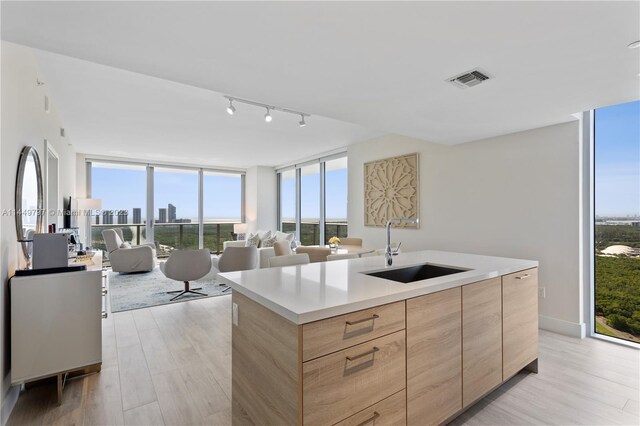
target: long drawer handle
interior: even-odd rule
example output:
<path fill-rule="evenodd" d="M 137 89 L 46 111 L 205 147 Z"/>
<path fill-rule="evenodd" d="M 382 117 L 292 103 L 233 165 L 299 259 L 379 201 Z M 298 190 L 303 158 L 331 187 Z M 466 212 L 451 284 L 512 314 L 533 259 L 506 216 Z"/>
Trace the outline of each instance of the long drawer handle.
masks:
<path fill-rule="evenodd" d="M 528 274 L 524 274 L 523 276 L 515 277 L 515 279 L 521 280 L 526 279 L 532 276 Z"/>
<path fill-rule="evenodd" d="M 362 426 L 366 424 L 374 421 L 381 416 L 380 415 L 377 411 L 374 411 L 373 415 L 369 418 L 365 420 L 357 425 L 355 426 Z"/>
<path fill-rule="evenodd" d="M 352 356 L 346 356 L 346 359 L 349 361 L 353 361 L 360 358 L 373 354 L 379 351 L 380 349 L 377 347 L 373 347 L 372 349 L 368 351 L 358 355 Z"/>
<path fill-rule="evenodd" d="M 106 319 L 108 317 L 108 313 L 103 311 L 101 315 L 103 319 Z"/>
<path fill-rule="evenodd" d="M 346 324 L 349 325 L 354 325 L 369 321 L 372 321 L 379 318 L 379 315 L 375 314 L 374 314 L 370 317 L 369 317 L 354 321 L 346 321 Z"/>

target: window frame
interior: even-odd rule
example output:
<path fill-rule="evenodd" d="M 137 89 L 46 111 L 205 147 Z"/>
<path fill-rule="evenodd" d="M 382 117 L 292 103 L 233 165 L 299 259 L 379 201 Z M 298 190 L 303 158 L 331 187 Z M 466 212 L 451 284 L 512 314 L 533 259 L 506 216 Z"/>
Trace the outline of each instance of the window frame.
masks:
<path fill-rule="evenodd" d="M 347 152 L 345 151 L 311 160 L 276 169 L 277 177 L 277 229 L 282 232 L 282 199 L 281 195 L 282 187 L 282 173 L 293 170 L 295 170 L 296 197 L 295 202 L 296 206 L 296 223 L 295 240 L 301 241 L 301 171 L 303 167 L 315 164 L 319 164 L 320 187 L 319 194 L 320 198 L 319 203 L 319 245 L 325 245 L 326 213 L 326 162 L 341 158 L 347 158 Z M 348 193 L 348 180 L 347 182 L 347 195 Z"/>
<path fill-rule="evenodd" d="M 85 188 L 87 197 L 90 198 L 92 193 L 92 175 L 93 163 L 105 163 L 117 165 L 125 165 L 144 166 L 146 170 L 147 185 L 146 190 L 146 234 L 148 242 L 155 242 L 154 235 L 155 216 L 154 212 L 155 206 L 155 195 L 154 186 L 155 168 L 168 169 L 175 169 L 193 171 L 197 172 L 198 180 L 198 186 L 197 190 L 198 198 L 198 218 L 199 248 L 202 250 L 204 243 L 204 173 L 207 172 L 240 175 L 241 194 L 240 198 L 241 202 L 240 211 L 241 215 L 239 223 L 244 223 L 246 216 L 246 170 L 240 169 L 229 169 L 170 163 L 158 162 L 140 162 L 122 159 L 110 158 L 102 158 L 98 156 L 85 158 Z"/>
<path fill-rule="evenodd" d="M 583 233 L 583 264 L 581 269 L 584 284 L 583 291 L 585 295 L 583 308 L 585 325 L 588 331 L 587 336 L 593 338 L 606 341 L 624 346 L 640 349 L 640 344 L 629 340 L 609 336 L 596 332 L 595 309 L 596 300 L 595 289 L 596 285 L 595 274 L 595 261 L 596 257 L 595 244 L 596 220 L 595 212 L 596 198 L 596 184 L 595 180 L 596 172 L 595 137 L 596 109 L 582 113 L 581 120 L 581 134 L 580 141 L 582 145 L 581 154 L 581 161 L 584 166 L 581 174 L 583 203 L 581 204 L 582 210 L 581 218 L 586 224 L 580 228 Z"/>

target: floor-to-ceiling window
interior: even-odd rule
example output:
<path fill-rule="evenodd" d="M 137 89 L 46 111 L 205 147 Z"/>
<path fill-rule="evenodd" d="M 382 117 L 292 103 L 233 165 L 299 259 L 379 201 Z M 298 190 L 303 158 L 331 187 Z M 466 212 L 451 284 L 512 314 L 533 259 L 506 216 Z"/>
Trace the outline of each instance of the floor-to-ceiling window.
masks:
<path fill-rule="evenodd" d="M 348 180 L 347 156 L 325 161 L 325 243 L 333 236 L 342 237 L 347 237 L 347 202 Z"/>
<path fill-rule="evenodd" d="M 594 110 L 594 211 L 595 215 L 594 234 L 594 330 L 596 334 L 640 343 L 640 100 Z"/>
<path fill-rule="evenodd" d="M 281 232 L 293 233 L 297 234 L 296 221 L 297 202 L 296 191 L 296 169 L 294 168 L 279 173 L 279 225 Z"/>
<path fill-rule="evenodd" d="M 101 212 L 92 218 L 91 237 L 92 247 L 100 249 L 106 249 L 101 232 L 106 229 L 117 228 L 122 229 L 124 238 L 128 241 L 138 244 L 146 242 L 146 230 L 145 226 L 146 220 L 147 187 L 146 166 L 139 165 L 93 162 L 91 166 L 91 198 L 101 200 Z"/>
<path fill-rule="evenodd" d="M 154 167 L 154 239 L 157 244 L 157 253 L 160 257 L 169 255 L 174 249 L 197 249 L 199 245 L 198 192 L 199 184 L 198 171 L 190 169 L 168 168 Z"/>
<path fill-rule="evenodd" d="M 203 176 L 203 212 L 204 246 L 214 252 L 221 252 L 225 241 L 233 239 L 233 224 L 242 222 L 243 215 L 242 206 L 243 191 L 242 186 L 242 175 L 236 174 L 204 171 Z"/>
<path fill-rule="evenodd" d="M 333 236 L 346 237 L 347 231 L 347 155 L 336 155 L 278 171 L 279 193 L 279 227 L 284 232 L 296 232 L 296 238 L 304 245 L 313 245 L 324 244 Z M 295 225 L 299 223 L 299 230 Z"/>
<path fill-rule="evenodd" d="M 320 163 L 314 163 L 300 168 L 300 241 L 302 245 L 316 245 L 320 244 L 320 217 L 321 213 L 320 202 Z"/>
<path fill-rule="evenodd" d="M 87 161 L 90 166 L 89 192 L 92 198 L 102 200 L 102 212 L 92 219 L 91 244 L 94 248 L 105 249 L 101 231 L 107 228 L 122 228 L 125 240 L 138 244 L 146 242 L 147 217 L 152 217 L 153 237 L 159 257 L 168 256 L 173 250 L 207 248 L 217 254 L 223 249 L 223 242 L 232 238 L 233 224 L 242 222 L 244 217 L 244 173 L 235 171 L 215 171 L 195 167 L 147 166 L 146 164 Z M 153 211 L 148 214 L 147 207 L 153 205 Z"/>

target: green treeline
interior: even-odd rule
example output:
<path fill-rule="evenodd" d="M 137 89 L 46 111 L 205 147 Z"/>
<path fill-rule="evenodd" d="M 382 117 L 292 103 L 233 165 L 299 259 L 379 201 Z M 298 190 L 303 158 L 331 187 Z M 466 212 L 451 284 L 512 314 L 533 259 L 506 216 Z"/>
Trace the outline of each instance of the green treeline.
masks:
<path fill-rule="evenodd" d="M 640 257 L 633 257 L 619 256 L 615 257 L 595 256 L 595 307 L 596 315 L 605 317 L 609 326 L 621 331 L 640 336 Z M 599 251 L 611 245 L 625 245 L 636 248 L 640 248 L 640 228 L 636 227 L 620 225 L 597 225 L 596 230 L 596 250 Z"/>

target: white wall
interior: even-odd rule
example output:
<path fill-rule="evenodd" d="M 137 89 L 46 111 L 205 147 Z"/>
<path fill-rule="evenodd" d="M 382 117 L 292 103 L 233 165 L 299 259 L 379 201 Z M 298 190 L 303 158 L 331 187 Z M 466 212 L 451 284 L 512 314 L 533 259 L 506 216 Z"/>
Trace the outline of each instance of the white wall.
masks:
<path fill-rule="evenodd" d="M 392 230 L 392 239 L 403 243 L 405 250 L 435 249 L 540 260 L 540 286 L 546 288 L 546 298 L 540 300 L 541 327 L 577 336 L 582 334 L 581 293 L 579 270 L 579 216 L 580 212 L 579 197 L 579 122 L 576 121 L 454 146 L 444 146 L 400 136 L 387 136 L 353 145 L 348 147 L 349 169 L 349 235 L 363 237 L 366 246 L 383 247 L 385 243 L 384 229 L 363 226 L 363 163 L 402 154 L 418 152 L 420 157 L 420 230 Z"/>
<path fill-rule="evenodd" d="M 257 230 L 275 230 L 277 223 L 277 176 L 275 171 L 272 167 L 258 166 L 247 168 L 245 182 L 245 208 L 247 228 L 249 232 L 253 232 Z"/>
<path fill-rule="evenodd" d="M 74 195 L 75 181 L 75 152 L 66 139 L 60 138 L 60 127 L 63 127 L 57 114 L 55 102 L 51 97 L 47 85 L 36 86 L 37 77 L 46 83 L 46 76 L 38 72 L 38 65 L 31 49 L 2 41 L 0 51 L 1 73 L 1 126 L 0 168 L 1 172 L 0 197 L 2 211 L 14 208 L 15 177 L 20 151 L 24 146 L 31 145 L 37 149 L 43 167 L 46 154 L 44 150 L 44 139 L 48 140 L 59 155 L 59 205 L 62 206 L 62 197 Z M 9 318 L 8 279 L 15 272 L 18 256 L 14 216 L 10 215 L 2 215 L 0 226 L 0 244 L 1 248 L 0 269 L 2 284 L 0 291 L 0 370 L 2 409 L 2 424 L 4 424 L 17 395 L 17 387 L 10 387 L 9 330 Z M 44 95 L 49 95 L 50 105 L 50 113 L 44 113 Z"/>

